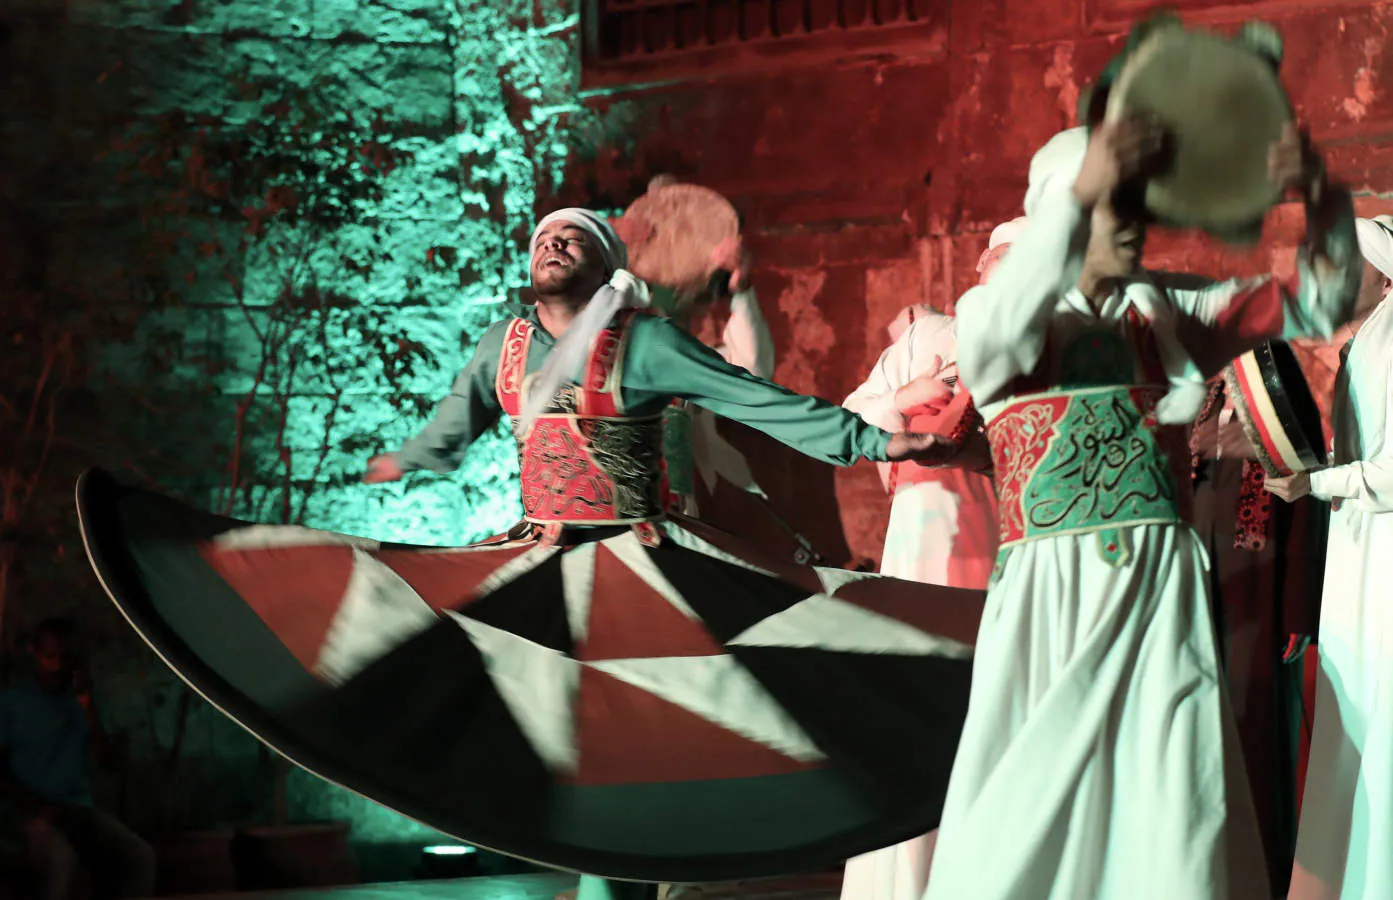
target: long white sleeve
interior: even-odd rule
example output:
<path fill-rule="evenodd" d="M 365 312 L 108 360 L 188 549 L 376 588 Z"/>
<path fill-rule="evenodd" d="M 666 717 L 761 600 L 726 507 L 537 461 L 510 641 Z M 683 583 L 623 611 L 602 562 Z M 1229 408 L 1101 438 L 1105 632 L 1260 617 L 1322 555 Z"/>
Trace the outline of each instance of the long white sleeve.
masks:
<path fill-rule="evenodd" d="M 760 309 L 754 290 L 750 288 L 736 293 L 731 300 L 731 313 L 722 335 L 722 343 L 716 350 L 730 363 L 745 369 L 755 376 L 768 380 L 772 379 L 775 366 L 775 350 L 772 335 Z"/>
<path fill-rule="evenodd" d="M 902 338 L 909 336 L 907 330 L 900 340 L 886 348 L 872 368 L 865 381 L 859 386 L 843 401 L 842 406 L 858 414 L 868 423 L 893 432 L 902 431 L 905 426 L 905 418 L 895 407 L 895 394 L 900 381 L 891 375 L 907 367 L 908 344 Z"/>
<path fill-rule="evenodd" d="M 1393 309 L 1386 300 L 1360 329 L 1345 363 L 1346 370 L 1337 387 L 1336 410 L 1335 465 L 1311 473 L 1311 493 L 1320 499 L 1341 501 L 1342 507 L 1365 513 L 1393 513 L 1393 436 L 1388 433 L 1393 417 Z"/>
<path fill-rule="evenodd" d="M 1382 457 L 1377 459 L 1357 461 L 1313 472 L 1310 477 L 1312 495 L 1326 501 L 1337 499 L 1344 505 L 1361 512 L 1372 513 L 1393 513 L 1393 457 Z"/>
<path fill-rule="evenodd" d="M 1045 345 L 1049 323 L 1063 294 L 1078 284 L 1089 234 L 1088 216 L 1072 194 L 1072 179 L 1056 179 L 1040 200 L 1034 214 L 987 283 L 973 288 L 960 297 L 956 310 L 957 361 L 962 385 L 971 393 L 979 407 L 1005 398 L 1012 381 L 1037 369 Z"/>
<path fill-rule="evenodd" d="M 843 401 L 843 407 L 857 413 L 865 422 L 891 432 L 900 432 L 908 426 L 908 420 L 899 410 L 896 403 L 898 390 L 920 375 L 935 375 L 955 362 L 956 348 L 953 319 L 940 313 L 928 312 L 915 320 L 881 355 L 863 383 Z M 889 491 L 893 464 L 878 463 L 882 484 Z M 938 370 L 931 370 L 935 356 L 939 358 Z"/>
<path fill-rule="evenodd" d="M 1183 284 L 1194 277 L 1157 273 L 1154 277 L 1183 316 L 1178 334 L 1205 378 L 1214 375 L 1235 358 L 1268 339 L 1322 338 L 1327 340 L 1352 317 L 1364 265 L 1358 249 L 1354 216 L 1349 193 L 1333 186 L 1327 190 L 1320 209 L 1307 211 L 1308 224 L 1317 218 L 1326 224 L 1322 229 L 1310 224 L 1305 244 L 1299 249 L 1295 282 L 1285 284 L 1270 275 L 1215 282 L 1196 287 Z"/>

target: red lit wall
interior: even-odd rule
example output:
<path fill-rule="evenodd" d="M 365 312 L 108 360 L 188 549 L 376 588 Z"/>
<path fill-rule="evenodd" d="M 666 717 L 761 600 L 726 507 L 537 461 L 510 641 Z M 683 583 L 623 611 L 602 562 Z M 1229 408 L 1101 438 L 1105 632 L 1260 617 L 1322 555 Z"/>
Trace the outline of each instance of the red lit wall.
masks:
<path fill-rule="evenodd" d="M 1079 92 L 1119 47 L 1131 23 L 1154 5 L 1124 0 L 960 0 L 935 6 L 933 25 L 910 41 L 886 39 L 883 53 L 863 41 L 857 58 L 839 58 L 823 45 L 798 53 L 797 38 L 780 40 L 687 60 L 677 56 L 651 62 L 638 76 L 650 83 L 672 78 L 669 87 L 629 90 L 613 86 L 588 101 L 609 135 L 589 158 L 573 160 L 558 201 L 624 206 L 660 171 L 721 190 L 740 209 L 760 267 L 755 283 L 779 349 L 778 381 L 838 401 L 856 386 L 885 344 L 885 326 L 906 303 L 926 302 L 945 310 L 976 280 L 975 264 L 993 225 L 1019 214 L 1029 156 L 1053 133 L 1072 124 Z M 1223 29 L 1257 17 L 1275 24 L 1286 38 L 1285 80 L 1301 119 L 1328 153 L 1333 170 L 1357 189 L 1365 212 L 1393 209 L 1377 196 L 1393 188 L 1393 54 L 1384 51 L 1393 5 L 1381 3 L 1256 2 L 1226 4 L 1187 0 L 1177 4 L 1186 20 Z M 871 465 L 836 472 L 762 440 L 745 440 L 765 487 L 788 516 L 806 528 L 830 562 L 878 556 L 887 503 Z M 1231 249 L 1191 236 L 1154 236 L 1146 264 L 1218 275 L 1289 269 L 1302 226 L 1299 207 L 1278 210 L 1259 249 Z M 587 82 L 614 81 L 591 70 Z"/>

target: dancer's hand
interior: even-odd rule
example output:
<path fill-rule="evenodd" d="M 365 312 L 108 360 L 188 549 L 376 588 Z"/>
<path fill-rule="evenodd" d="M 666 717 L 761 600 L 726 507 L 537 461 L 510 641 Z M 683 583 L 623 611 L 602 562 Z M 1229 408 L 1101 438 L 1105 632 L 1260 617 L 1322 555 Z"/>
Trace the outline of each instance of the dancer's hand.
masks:
<path fill-rule="evenodd" d="M 927 433 L 901 432 L 892 436 L 887 446 L 887 459 L 892 462 L 913 461 L 926 466 L 938 466 L 948 461 L 960 450 L 960 444 L 940 435 Z"/>
<path fill-rule="evenodd" d="M 1307 200 L 1313 202 L 1317 200 L 1325 180 L 1325 168 L 1323 159 L 1306 134 L 1293 123 L 1288 123 L 1284 128 L 1282 135 L 1268 147 L 1268 175 L 1270 180 L 1284 192 L 1297 191 Z"/>
<path fill-rule="evenodd" d="M 754 265 L 753 256 L 745 244 L 741 236 L 725 239 L 713 249 L 710 256 L 712 264 L 717 268 L 731 273 L 727 287 L 731 294 L 744 290 L 749 284 Z"/>
<path fill-rule="evenodd" d="M 404 477 L 404 471 L 393 454 L 384 454 L 375 457 L 370 460 L 362 481 L 367 484 L 373 484 L 397 481 Z"/>
<path fill-rule="evenodd" d="M 969 435 L 958 451 L 947 464 L 949 467 L 961 469 L 970 472 L 982 473 L 989 472 L 993 467 L 990 442 L 982 432 L 978 431 Z"/>
<path fill-rule="evenodd" d="M 925 412 L 945 406 L 952 396 L 954 387 L 944 382 L 939 374 L 942 364 L 941 356 L 935 355 L 926 373 L 918 376 L 902 386 L 895 393 L 895 407 L 900 413 Z"/>
<path fill-rule="evenodd" d="M 1155 173 L 1164 157 L 1166 146 L 1166 135 L 1158 121 L 1151 117 L 1130 117 L 1116 122 L 1104 123 L 1093 129 L 1086 154 L 1073 188 L 1075 197 L 1082 206 L 1091 208 L 1111 196 L 1118 186 L 1134 179 Z"/>
<path fill-rule="evenodd" d="M 1266 490 L 1288 503 L 1292 503 L 1310 494 L 1310 473 L 1302 472 L 1282 478 L 1268 478 L 1265 483 Z"/>

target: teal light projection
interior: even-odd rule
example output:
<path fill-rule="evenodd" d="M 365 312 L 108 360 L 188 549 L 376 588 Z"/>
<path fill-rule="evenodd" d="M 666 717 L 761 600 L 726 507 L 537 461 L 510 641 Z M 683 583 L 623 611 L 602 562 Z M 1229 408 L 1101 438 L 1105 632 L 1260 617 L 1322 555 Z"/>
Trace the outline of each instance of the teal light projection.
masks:
<path fill-rule="evenodd" d="M 577 16 L 569 0 L 331 0 L 194 5 L 153 0 L 74 5 L 74 18 L 107 36 L 121 60 L 111 71 L 133 98 L 130 124 L 112 150 L 126 191 L 141 197 L 140 227 L 147 260 L 138 276 L 143 293 L 132 305 L 132 341 L 106 354 L 104 375 L 115 392 L 150 391 L 194 399 L 188 415 L 163 410 L 144 424 L 187 466 L 161 485 L 233 516 L 423 544 L 457 545 L 504 530 L 520 516 L 515 448 L 501 425 L 473 447 L 455 476 L 414 475 L 399 484 L 368 487 L 359 482 L 370 455 L 395 448 L 420 429 L 483 333 L 527 280 L 525 250 L 539 192 L 549 193 L 562 176 L 578 106 Z M 295 769 L 281 776 L 290 820 L 348 819 L 356 842 L 446 844 L 437 833 Z"/>
<path fill-rule="evenodd" d="M 389 294 L 391 284 L 419 280 L 418 302 L 401 303 L 390 320 L 427 351 L 411 375 L 411 389 L 431 404 L 445 393 L 486 326 L 504 315 L 504 306 L 527 281 L 526 239 L 532 226 L 538 189 L 560 177 L 567 153 L 562 116 L 577 79 L 573 13 L 547 25 L 532 24 L 532 2 L 484 2 L 446 6 L 451 89 L 447 98 L 421 94 L 423 102 L 449 101 L 456 133 L 418 136 L 411 150 L 414 162 L 386 178 L 383 200 L 345 231 L 372 230 L 360 240 L 365 247 L 395 239 L 403 250 L 378 257 L 373 281 Z M 472 447 L 455 476 L 415 475 L 398 484 L 368 488 L 345 480 L 317 485 L 306 525 L 426 544 L 459 544 L 500 532 L 520 518 L 516 455 L 512 438 L 501 425 Z M 398 844 L 407 840 L 440 841 L 437 834 L 370 802 L 299 775 L 291 780 L 291 809 L 304 818 L 350 818 L 356 840 Z M 382 379 L 361 378 L 358 408 L 332 424 L 331 439 L 371 435 L 383 449 L 393 449 L 422 426 L 430 410 L 423 405 L 406 412 L 384 409 L 379 399 L 387 391 Z M 311 400 L 290 423 L 296 446 L 316 446 L 327 420 Z M 342 460 L 341 467 L 356 477 L 370 449 L 357 440 L 358 458 Z M 410 108 L 397 105 L 394 115 L 411 116 Z"/>

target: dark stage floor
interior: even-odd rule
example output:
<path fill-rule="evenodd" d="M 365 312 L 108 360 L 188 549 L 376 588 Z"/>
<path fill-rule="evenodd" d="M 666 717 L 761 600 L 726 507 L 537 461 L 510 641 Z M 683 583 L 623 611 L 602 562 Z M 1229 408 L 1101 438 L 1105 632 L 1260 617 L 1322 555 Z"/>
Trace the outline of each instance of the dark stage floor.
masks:
<path fill-rule="evenodd" d="M 575 877 L 561 874 L 540 874 L 489 878 L 408 882 L 404 883 L 232 894 L 207 894 L 187 897 L 182 900 L 330 900 L 551 900 L 559 892 L 575 886 Z M 837 900 L 840 883 L 840 876 L 804 876 L 770 881 L 684 888 L 672 900 L 823 900 Z"/>

